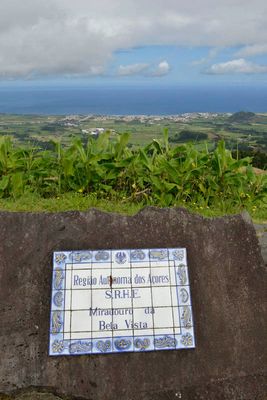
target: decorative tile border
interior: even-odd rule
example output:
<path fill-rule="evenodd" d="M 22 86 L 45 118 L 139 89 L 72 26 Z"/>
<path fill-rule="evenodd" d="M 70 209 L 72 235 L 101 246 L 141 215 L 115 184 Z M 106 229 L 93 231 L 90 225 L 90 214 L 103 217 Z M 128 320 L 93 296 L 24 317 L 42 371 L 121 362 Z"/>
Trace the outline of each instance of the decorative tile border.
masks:
<path fill-rule="evenodd" d="M 139 352 L 194 348 L 195 344 L 186 250 L 182 248 L 161 248 L 159 249 L 136 249 L 69 251 L 55 252 L 53 258 L 53 272 L 51 302 L 49 355 L 54 356 L 65 355 L 102 354 L 126 352 Z M 127 329 L 120 327 L 120 318 L 114 318 L 114 309 L 122 310 L 131 317 L 128 322 Z M 151 313 L 150 324 L 143 322 L 139 326 L 133 318 L 137 310 L 144 314 Z M 170 290 L 170 304 L 161 305 L 160 300 L 154 296 L 155 288 L 161 293 L 166 293 Z M 164 306 L 168 315 L 172 315 L 172 320 L 164 325 L 165 317 L 163 312 L 162 320 L 156 319 L 157 314 Z M 111 297 L 110 307 L 105 308 L 99 299 L 97 305 L 93 297 L 100 295 L 105 295 L 105 301 Z M 149 304 L 144 301 L 141 306 L 136 306 L 135 302 L 150 291 L 151 299 L 147 297 Z M 97 321 L 98 315 L 95 310 L 108 314 L 101 317 L 104 321 Z M 88 300 L 88 306 L 81 298 L 82 292 Z M 100 323 L 98 330 L 92 329 L 96 322 Z M 139 278 L 134 280 L 132 274 L 133 269 Z M 99 277 L 92 276 L 100 271 L 104 273 Z M 84 311 L 88 312 L 88 319 L 84 320 Z M 101 324 L 109 329 L 102 331 Z M 81 304 L 81 308 L 75 308 L 77 304 Z M 123 306 L 117 307 L 121 300 Z M 162 304 L 167 300 L 162 297 Z M 128 297 L 132 297 L 130 305 Z M 153 300 L 157 301 L 157 305 L 153 304 Z M 119 334 L 123 329 L 124 335 Z"/>

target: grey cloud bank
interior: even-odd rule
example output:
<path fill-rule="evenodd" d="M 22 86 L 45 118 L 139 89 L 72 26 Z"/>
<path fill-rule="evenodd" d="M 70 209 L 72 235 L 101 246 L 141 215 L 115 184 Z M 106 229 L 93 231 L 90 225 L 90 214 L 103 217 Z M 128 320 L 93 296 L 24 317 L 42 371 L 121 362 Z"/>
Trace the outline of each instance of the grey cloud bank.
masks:
<path fill-rule="evenodd" d="M 267 54 L 267 43 L 263 44 L 257 44 L 249 46 L 247 46 L 243 48 L 236 53 L 237 56 L 244 57 L 248 57 L 252 56 L 257 55 Z"/>
<path fill-rule="evenodd" d="M 140 63 L 127 65 L 126 66 L 120 65 L 118 69 L 118 75 L 123 76 L 140 75 L 152 77 L 159 77 L 167 75 L 170 71 L 170 67 L 169 63 L 165 60 L 159 63 L 159 64 L 155 66 L 151 64 Z"/>
<path fill-rule="evenodd" d="M 267 66 L 263 65 L 259 65 L 245 60 L 246 59 L 240 58 L 242 59 L 237 59 L 222 63 L 214 64 L 207 70 L 205 72 L 209 74 L 230 74 L 234 73 L 249 74 L 256 74 L 267 73 Z"/>
<path fill-rule="evenodd" d="M 132 64 L 124 66 L 122 65 L 119 66 L 118 71 L 118 75 L 122 76 L 126 76 L 142 74 L 143 73 L 148 69 L 150 65 L 145 63 L 135 63 L 137 64 Z"/>
<path fill-rule="evenodd" d="M 202 0 L 185 2 L 181 0 L 148 0 L 144 2 L 140 0 L 100 0 L 96 2 L 92 0 L 23 0 L 0 0 L 0 76 L 2 80 L 19 77 L 30 77 L 68 75 L 98 75 L 104 73 L 115 52 L 120 49 L 128 49 L 135 46 L 158 45 L 207 46 L 218 47 L 244 45 L 244 57 L 250 53 L 258 54 L 266 50 L 267 34 L 266 16 L 267 12 L 267 4 L 265 0 L 256 0 L 252 2 L 248 0 L 225 0 L 214 7 L 214 0 Z M 169 72 L 170 67 L 167 61 L 161 61 L 154 72 L 154 76 L 163 76 Z M 121 68 L 118 74 L 125 75 L 131 72 Z M 135 69 L 142 68 L 143 62 Z"/>

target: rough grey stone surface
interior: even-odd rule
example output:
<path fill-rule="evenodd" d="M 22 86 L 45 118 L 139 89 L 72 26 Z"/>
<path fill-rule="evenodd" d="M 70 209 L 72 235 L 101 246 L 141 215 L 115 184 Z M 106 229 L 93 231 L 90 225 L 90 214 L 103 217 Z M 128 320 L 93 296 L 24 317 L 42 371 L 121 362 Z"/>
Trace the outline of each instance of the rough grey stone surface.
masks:
<path fill-rule="evenodd" d="M 267 224 L 255 224 L 256 233 L 258 238 L 261 249 L 262 256 L 266 266 L 267 264 Z"/>
<path fill-rule="evenodd" d="M 31 387 L 50 392 L 63 398 L 76 397 L 97 400 L 123 400 L 204 399 L 265 399 L 267 395 L 266 380 L 267 355 L 266 344 L 266 271 L 255 230 L 247 215 L 208 219 L 193 215 L 182 209 L 163 209 L 147 208 L 133 217 L 126 217 L 97 211 L 50 214 L 12 213 L 0 212 L 0 393 L 12 395 Z M 63 250 L 118 248 L 179 247 L 187 247 L 190 272 L 192 303 L 195 327 L 196 349 L 171 351 L 83 356 L 48 357 L 48 347 L 50 297 L 52 270 L 52 252 Z"/>

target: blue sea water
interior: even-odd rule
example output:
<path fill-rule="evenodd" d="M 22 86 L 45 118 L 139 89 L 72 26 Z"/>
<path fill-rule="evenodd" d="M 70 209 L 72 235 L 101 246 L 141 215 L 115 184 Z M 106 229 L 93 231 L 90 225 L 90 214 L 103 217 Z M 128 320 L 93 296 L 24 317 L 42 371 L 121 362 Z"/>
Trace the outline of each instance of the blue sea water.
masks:
<path fill-rule="evenodd" d="M 189 112 L 235 112 L 240 111 L 267 112 L 267 86 L 259 87 L 246 86 L 216 87 L 115 87 L 80 87 L 52 87 L 32 86 L 10 87 L 0 86 L 0 113 L 59 115 L 74 114 L 128 115 L 171 115 Z"/>

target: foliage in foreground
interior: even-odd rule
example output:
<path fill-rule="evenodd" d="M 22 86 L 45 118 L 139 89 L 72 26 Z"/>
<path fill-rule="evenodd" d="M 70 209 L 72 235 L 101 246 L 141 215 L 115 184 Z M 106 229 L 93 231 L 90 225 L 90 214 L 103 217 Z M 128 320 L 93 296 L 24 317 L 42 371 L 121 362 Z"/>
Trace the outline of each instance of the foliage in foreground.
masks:
<path fill-rule="evenodd" d="M 214 151 L 198 150 L 193 144 L 169 146 L 167 131 L 164 137 L 161 141 L 155 140 L 145 147 L 133 148 L 128 147 L 129 134 L 122 134 L 116 142 L 109 141 L 109 133 L 102 134 L 97 140 L 91 138 L 85 146 L 76 138 L 70 147 L 64 149 L 59 142 L 54 144 L 54 150 L 45 151 L 32 147 L 15 147 L 10 138 L 4 137 L 0 139 L 0 198 L 17 200 L 23 196 L 32 195 L 42 199 L 46 199 L 78 194 L 78 198 L 96 199 L 97 203 L 109 201 L 115 203 L 135 204 L 139 207 L 144 205 L 169 206 L 183 205 L 198 210 L 218 210 L 222 213 L 235 212 L 236 210 L 247 209 L 253 212 L 259 209 L 262 214 L 267 213 L 267 175 L 254 175 L 251 159 L 247 157 L 239 160 L 233 159 L 230 151 L 225 148 L 224 142 L 220 142 Z"/>
<path fill-rule="evenodd" d="M 17 198 L 0 199 L 0 210 L 15 212 L 48 212 L 79 211 L 86 211 L 92 208 L 96 208 L 103 211 L 110 212 L 114 212 L 126 215 L 133 215 L 148 205 L 156 206 L 147 202 L 133 202 L 129 200 L 120 201 L 119 200 L 99 198 L 94 194 L 85 195 L 80 193 L 69 192 L 52 198 L 42 198 L 37 194 L 27 193 Z M 236 205 L 234 207 L 230 201 L 222 207 L 218 205 L 211 207 L 204 207 L 191 203 L 176 205 L 186 207 L 190 211 L 208 217 L 216 217 L 228 214 L 237 214 L 244 211 L 244 207 Z M 252 217 L 253 221 L 260 223 L 267 223 L 267 215 L 266 208 L 260 207 L 256 207 L 252 204 L 247 204 L 246 209 Z"/>

